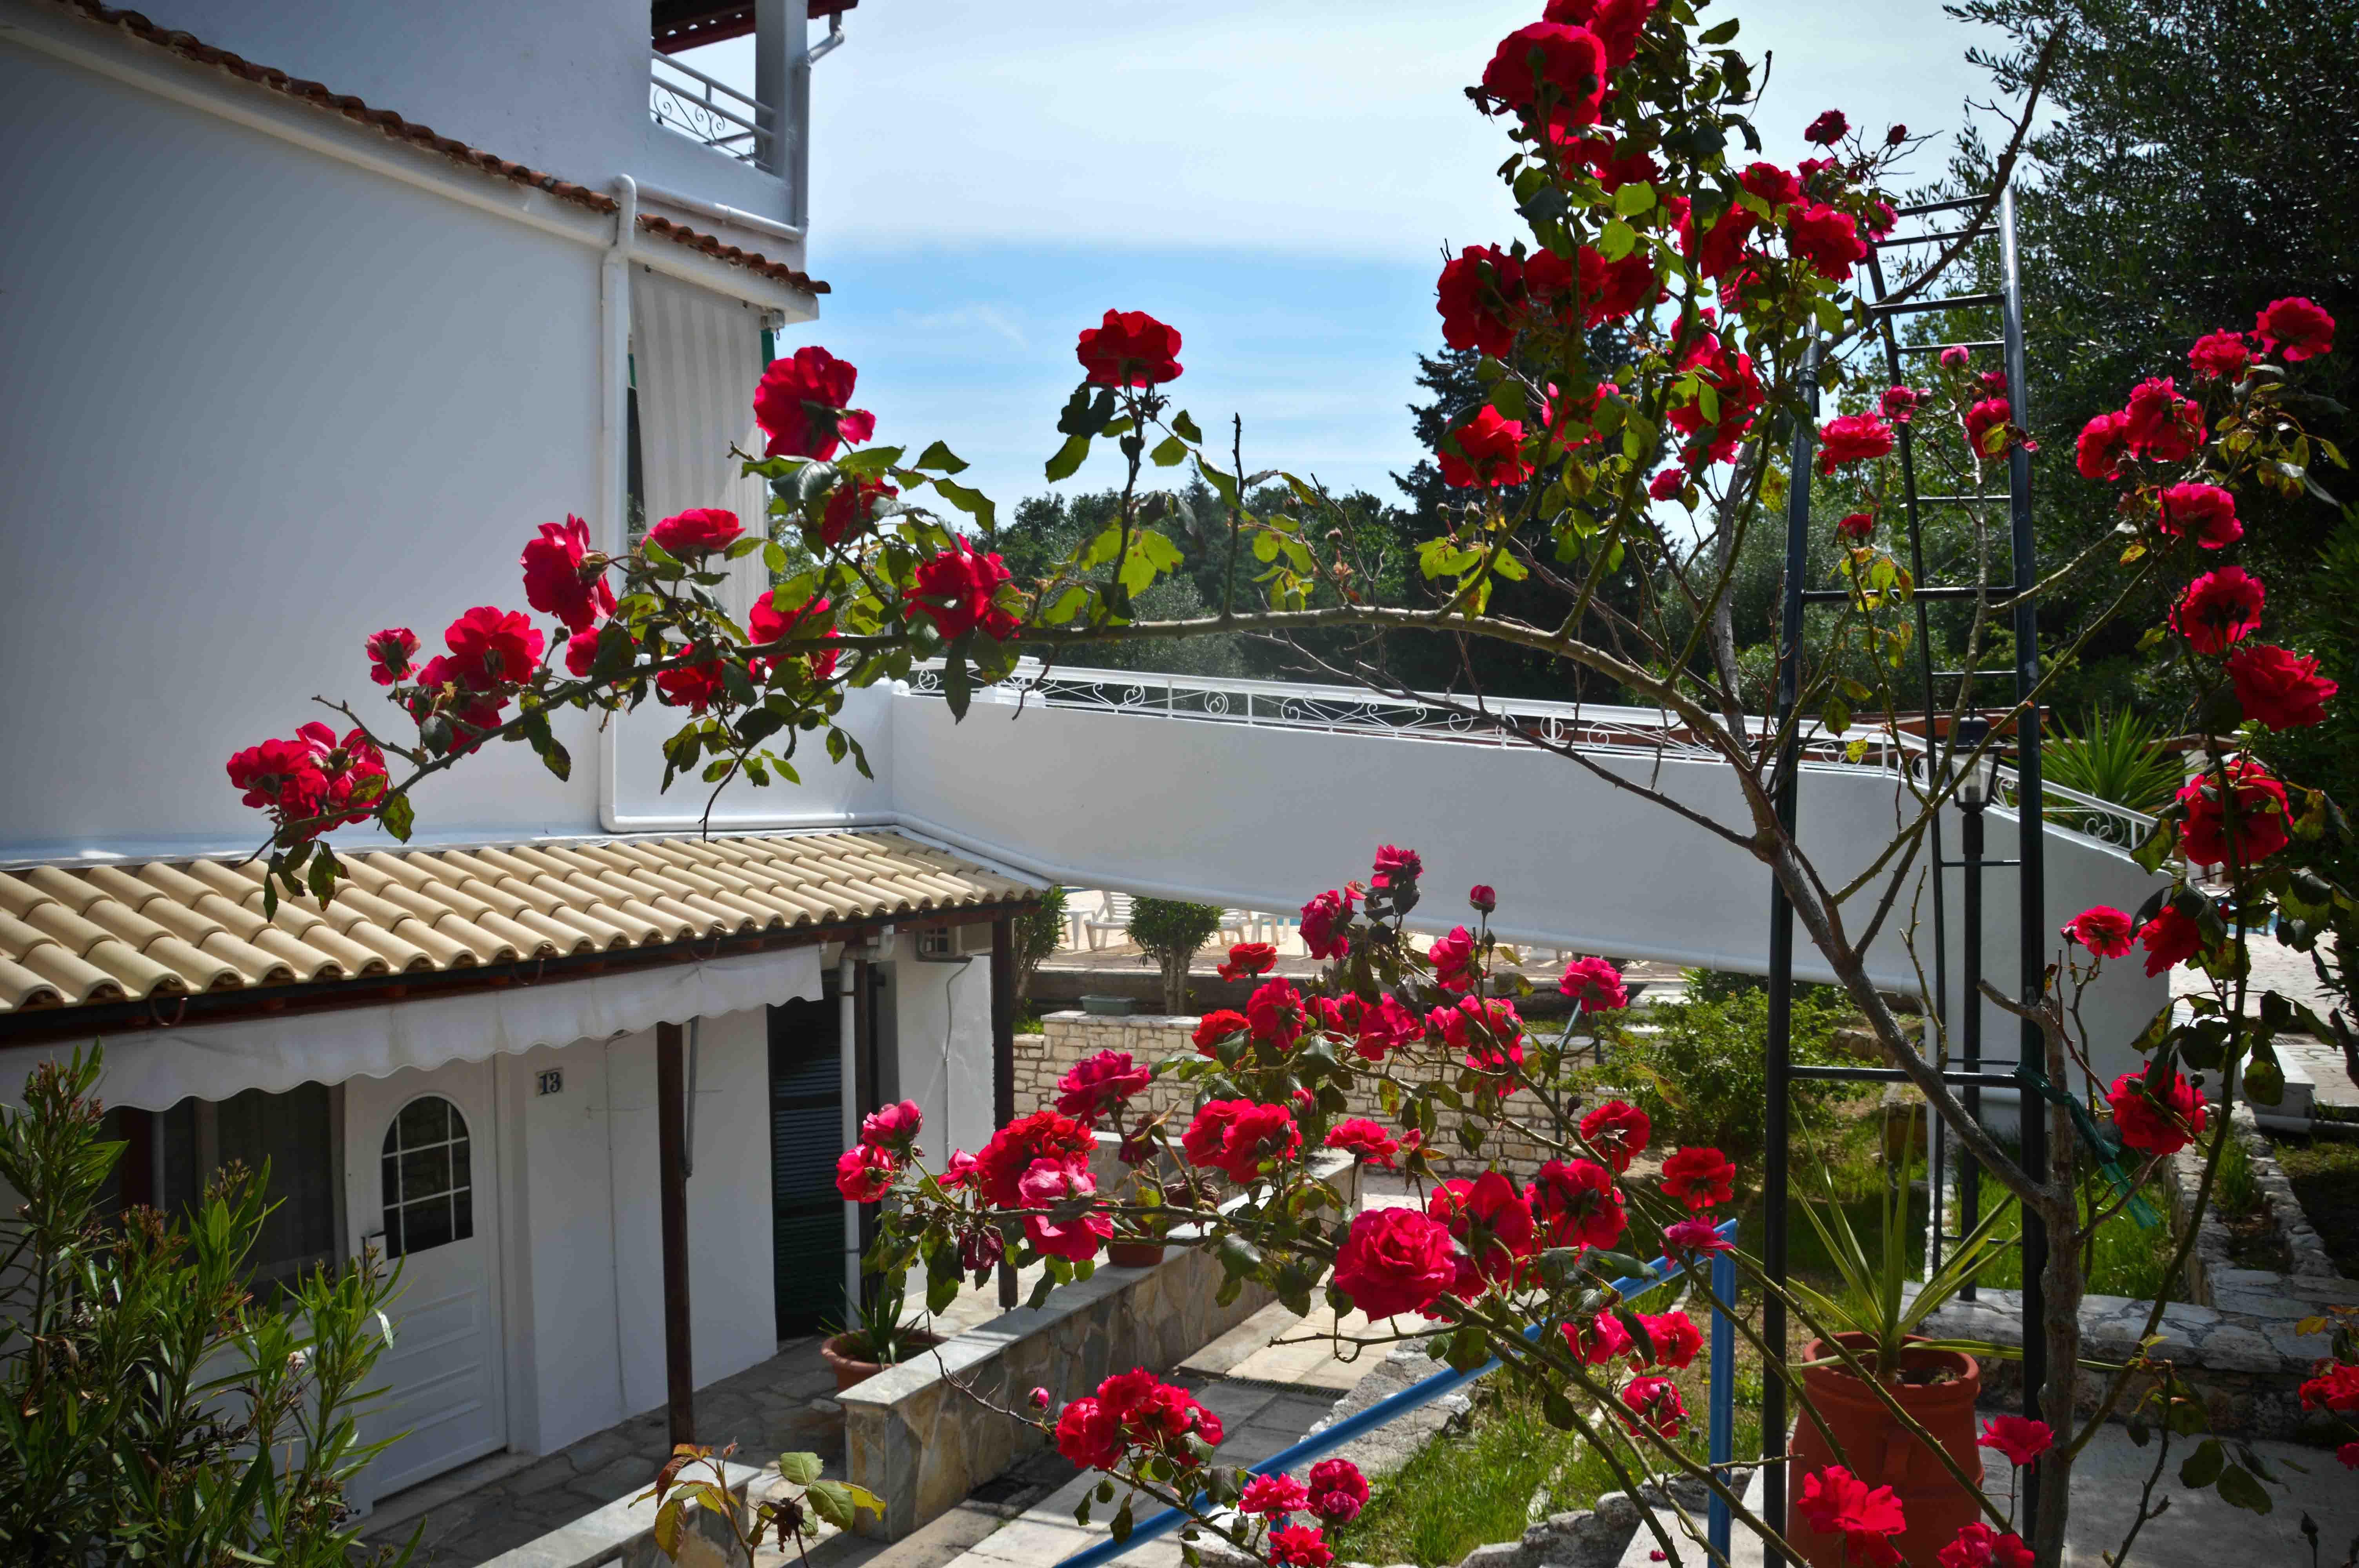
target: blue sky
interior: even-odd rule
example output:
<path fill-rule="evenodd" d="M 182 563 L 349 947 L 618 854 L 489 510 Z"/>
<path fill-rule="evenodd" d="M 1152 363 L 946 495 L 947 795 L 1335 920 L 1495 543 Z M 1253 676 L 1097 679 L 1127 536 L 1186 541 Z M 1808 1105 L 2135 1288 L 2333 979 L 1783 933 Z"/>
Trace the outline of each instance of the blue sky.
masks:
<path fill-rule="evenodd" d="M 1208 432 L 1244 414 L 1248 464 L 1313 471 L 1333 487 L 1393 493 L 1387 476 L 1418 458 L 1408 418 L 1417 354 L 1440 344 L 1431 289 L 1443 243 L 1503 243 L 1519 232 L 1493 173 L 1508 145 L 1462 97 L 1501 36 L 1538 16 L 1540 0 L 1343 0 L 1331 4 L 1201 0 L 1186 8 L 1122 0 L 1034 0 L 1016 7 L 965 0 L 872 0 L 847 16 L 848 42 L 814 67 L 810 270 L 834 286 L 808 337 L 862 367 L 858 403 L 878 414 L 880 440 L 948 440 L 1001 506 L 1047 489 L 1039 466 L 1055 448 L 1054 414 L 1079 377 L 1072 342 L 1109 308 L 1147 309 L 1182 330 L 1185 374 L 1173 390 Z M 1770 156 L 1788 164 L 1804 154 L 1799 130 L 1822 107 L 1842 107 L 1859 124 L 1947 131 L 1988 87 L 1962 54 L 1981 37 L 1926 0 L 1723 0 L 1704 19 L 1741 18 L 1740 49 L 1776 56 L 1759 119 Z M 723 44 L 690 58 L 713 74 L 751 83 L 750 48 Z M 1063 489 L 1117 483 L 1116 459 L 1103 451 Z M 1919 155 L 1929 175 L 1947 154 L 1944 141 Z"/>

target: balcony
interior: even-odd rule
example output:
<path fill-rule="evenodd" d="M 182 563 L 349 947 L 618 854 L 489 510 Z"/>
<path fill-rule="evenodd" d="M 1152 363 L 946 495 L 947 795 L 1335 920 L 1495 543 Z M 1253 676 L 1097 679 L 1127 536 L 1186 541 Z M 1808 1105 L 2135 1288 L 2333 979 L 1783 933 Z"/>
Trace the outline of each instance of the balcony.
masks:
<path fill-rule="evenodd" d="M 858 0 L 652 0 L 649 114 L 656 124 L 755 168 L 785 175 L 795 159 L 809 66 L 842 42 L 842 16 Z M 807 22 L 823 18 L 829 23 L 828 36 L 814 45 L 804 42 Z M 746 39 L 754 45 L 751 60 L 736 50 L 712 48 Z M 692 52 L 699 58 L 694 66 L 680 57 Z"/>
<path fill-rule="evenodd" d="M 652 54 L 649 106 L 654 123 L 756 168 L 774 169 L 779 166 L 775 154 L 777 109 L 758 103 L 755 98 L 658 50 Z"/>

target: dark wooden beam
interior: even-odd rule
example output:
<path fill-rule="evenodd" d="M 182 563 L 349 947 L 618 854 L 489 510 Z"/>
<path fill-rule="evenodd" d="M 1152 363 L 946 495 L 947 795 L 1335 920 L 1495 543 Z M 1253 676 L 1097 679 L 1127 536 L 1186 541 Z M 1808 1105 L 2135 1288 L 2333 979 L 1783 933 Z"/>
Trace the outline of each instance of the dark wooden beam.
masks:
<path fill-rule="evenodd" d="M 667 1380 L 670 1441 L 673 1445 L 695 1443 L 694 1424 L 687 1195 L 684 1030 L 678 1022 L 658 1023 L 657 1050 L 658 1174 Z"/>
<path fill-rule="evenodd" d="M 1012 918 L 1003 914 L 993 919 L 990 968 L 990 996 L 993 1075 L 993 1113 L 995 1129 L 1005 1128 L 1015 1119 L 1014 1047 L 1016 978 L 1014 924 Z M 1017 1280 L 1013 1265 L 1002 1261 L 997 1279 L 999 1303 L 1005 1309 L 1016 1305 Z"/>

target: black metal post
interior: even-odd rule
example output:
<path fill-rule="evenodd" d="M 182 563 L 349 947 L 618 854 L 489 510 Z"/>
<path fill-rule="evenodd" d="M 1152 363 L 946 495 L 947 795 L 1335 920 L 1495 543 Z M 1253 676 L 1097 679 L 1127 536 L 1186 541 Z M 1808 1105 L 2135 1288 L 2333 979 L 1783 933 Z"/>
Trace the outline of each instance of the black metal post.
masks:
<path fill-rule="evenodd" d="M 1961 796 L 1962 863 L 1961 1011 L 1959 1017 L 1963 1071 L 1978 1074 L 1982 1065 L 1982 1000 L 1979 989 L 1983 972 L 1983 861 L 1985 851 L 1984 802 L 1978 788 Z M 1958 1154 L 1959 1236 L 1971 1235 L 1979 1220 L 1978 1167 L 1971 1149 L 1962 1145 Z M 1981 1088 L 1969 1084 L 1961 1097 L 1969 1118 L 1981 1123 Z M 1962 1300 L 1975 1300 L 1976 1287 L 1970 1277 L 1959 1292 Z M 1931 1189 L 1936 1218 L 1940 1217 L 1942 1195 L 1938 1184 Z"/>
<path fill-rule="evenodd" d="M 1014 1043 L 1016 969 L 1013 917 L 1003 915 L 994 920 L 990 970 L 993 1068 L 993 1118 L 995 1130 L 1005 1128 L 1015 1119 Z M 1012 1264 L 1003 1260 L 998 1267 L 996 1281 L 999 1306 L 1012 1310 L 1017 1300 L 1017 1275 Z"/>
<path fill-rule="evenodd" d="M 672 1445 L 695 1443 L 694 1428 L 689 1249 L 687 1229 L 684 1049 L 682 1026 L 675 1022 L 658 1024 L 657 1058 L 659 1219 L 669 1439 Z"/>

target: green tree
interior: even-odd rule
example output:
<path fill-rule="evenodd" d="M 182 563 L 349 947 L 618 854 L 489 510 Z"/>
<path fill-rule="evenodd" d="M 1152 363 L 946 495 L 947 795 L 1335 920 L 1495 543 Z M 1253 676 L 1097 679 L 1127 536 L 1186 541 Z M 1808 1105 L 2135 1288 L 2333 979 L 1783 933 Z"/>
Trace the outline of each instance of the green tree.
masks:
<path fill-rule="evenodd" d="M 1191 958 L 1218 930 L 1221 914 L 1218 906 L 1143 897 L 1135 900 L 1133 915 L 1126 929 L 1131 938 L 1160 969 L 1164 992 L 1164 1011 L 1170 1016 L 1188 1013 L 1188 980 Z"/>

